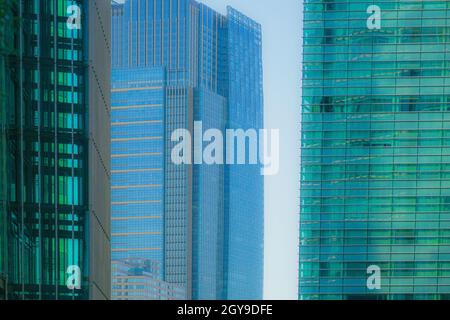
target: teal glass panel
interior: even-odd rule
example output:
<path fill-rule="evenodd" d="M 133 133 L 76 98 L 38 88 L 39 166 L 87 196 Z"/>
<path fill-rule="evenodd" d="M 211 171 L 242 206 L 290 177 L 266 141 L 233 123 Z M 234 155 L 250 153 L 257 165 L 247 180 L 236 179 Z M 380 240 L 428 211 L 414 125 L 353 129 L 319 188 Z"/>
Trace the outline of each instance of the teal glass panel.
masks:
<path fill-rule="evenodd" d="M 419 1 L 305 0 L 304 17 L 301 189 L 299 286 L 299 299 L 447 299 L 450 292 L 447 260 L 450 256 L 449 222 L 450 208 L 449 170 L 450 86 L 450 62 L 448 52 L 450 17 L 450 3 L 446 1 Z M 381 269 L 381 288 L 369 289 L 367 269 L 374 265 Z M 377 5 L 381 11 L 381 24 L 379 29 L 368 28 L 368 7 Z"/>

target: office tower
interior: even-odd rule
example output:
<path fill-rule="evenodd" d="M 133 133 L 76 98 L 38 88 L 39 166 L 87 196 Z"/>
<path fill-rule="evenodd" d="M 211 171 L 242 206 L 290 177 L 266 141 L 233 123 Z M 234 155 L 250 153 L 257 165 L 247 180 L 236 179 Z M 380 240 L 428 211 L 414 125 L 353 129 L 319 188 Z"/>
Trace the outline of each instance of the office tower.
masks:
<path fill-rule="evenodd" d="M 0 29 L 8 38 L 1 37 L 0 74 L 0 120 L 1 124 L 0 147 L 0 297 L 8 299 L 68 299 L 110 299 L 110 293 L 110 175 L 110 55 L 110 24 L 111 4 L 107 1 L 70 1 L 60 0 L 42 1 L 8 0 L 1 3 L 7 7 L 4 17 L 0 17 Z"/>
<path fill-rule="evenodd" d="M 185 294 L 185 290 L 181 287 L 166 282 L 161 280 L 159 269 L 159 264 L 152 260 L 132 259 L 126 259 L 119 261 L 113 261 L 112 266 L 112 272 L 116 280 L 120 280 L 115 283 L 114 296 L 114 300 L 147 300 L 151 297 L 158 297 L 162 300 L 180 300 L 184 298 Z"/>
<path fill-rule="evenodd" d="M 7 56 L 12 52 L 12 30 L 12 24 L 11 22 L 12 14 L 10 10 L 10 1 L 5 1 L 0 4 L 0 121 L 1 125 L 0 138 L 0 212 L 0 280 L 0 300 L 5 299 L 7 282 L 7 277 L 5 267 L 5 258 L 7 246 L 7 232 L 4 210 L 5 212 L 5 193 L 7 189 L 5 181 L 6 167 L 5 158 L 6 160 L 6 155 L 4 147 L 6 139 L 5 130 L 3 129 L 5 116 L 7 74 Z"/>
<path fill-rule="evenodd" d="M 450 130 L 450 56 L 448 52 L 450 17 L 450 1 L 304 1 L 304 51 L 300 250 L 299 299 L 448 299 L 450 295 L 450 188 Z"/>
<path fill-rule="evenodd" d="M 112 147 L 112 167 L 113 261 L 118 264 L 130 259 L 149 260 L 161 283 L 184 291 L 183 297 L 190 299 L 262 299 L 263 255 L 263 178 L 257 165 L 235 166 L 198 164 L 192 165 L 176 165 L 171 158 L 172 150 L 178 143 L 171 140 L 173 132 L 178 129 L 188 129 L 193 136 L 196 127 L 193 123 L 201 121 L 203 131 L 213 128 L 222 130 L 226 128 L 259 129 L 263 126 L 261 47 L 261 26 L 232 8 L 223 16 L 206 6 L 190 0 L 130 0 L 113 4 Z M 119 278 L 113 275 L 113 296 L 123 296 L 123 287 L 134 278 L 118 274 Z M 160 294 L 148 294 L 146 299 L 165 299 Z M 192 154 L 206 146 L 194 142 Z"/>

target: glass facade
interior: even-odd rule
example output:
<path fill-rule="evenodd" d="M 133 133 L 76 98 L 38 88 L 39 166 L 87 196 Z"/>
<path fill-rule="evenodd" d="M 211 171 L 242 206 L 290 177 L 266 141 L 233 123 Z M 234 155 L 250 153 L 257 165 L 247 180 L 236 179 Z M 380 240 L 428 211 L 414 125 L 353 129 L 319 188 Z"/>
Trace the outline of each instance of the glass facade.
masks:
<path fill-rule="evenodd" d="M 260 165 L 232 165 L 226 167 L 225 178 L 225 252 L 225 295 L 227 299 L 236 300 L 246 299 L 255 300 L 261 300 L 263 289 L 264 197 L 264 178 L 260 173 Z M 262 61 L 261 26 L 241 13 L 229 7 L 227 16 L 228 20 L 227 31 L 227 63 L 228 73 L 227 77 L 228 93 L 227 128 L 234 129 L 254 129 L 258 130 L 264 128 L 262 77 Z M 245 153 L 249 154 L 249 148 L 247 144 Z"/>
<path fill-rule="evenodd" d="M 13 51 L 13 22 L 12 1 L 4 1 L 0 3 L 0 127 L 1 125 L 0 134 L 0 300 L 5 299 L 7 294 L 7 288 L 6 259 L 8 244 L 7 239 L 7 223 L 6 225 L 7 210 L 6 201 L 7 193 L 6 193 L 8 184 L 6 180 L 7 174 L 7 161 L 8 153 L 6 149 L 7 134 L 5 129 L 7 104 L 7 93 L 11 75 L 8 71 L 9 66 L 8 57 Z"/>
<path fill-rule="evenodd" d="M 162 201 L 156 212 L 163 224 L 148 226 L 132 224 L 130 220 L 116 221 L 120 216 L 114 216 L 113 233 L 122 235 L 113 239 L 113 259 L 146 258 L 160 262 L 160 277 L 165 283 L 185 288 L 185 298 L 201 299 L 254 298 L 262 297 L 263 187 L 259 166 L 242 166 L 238 169 L 219 165 L 212 166 L 204 165 L 180 166 L 173 164 L 171 157 L 172 148 L 179 142 L 170 141 L 173 131 L 182 128 L 194 133 L 194 121 L 202 121 L 204 131 L 210 128 L 261 128 L 263 120 L 261 53 L 261 30 L 259 25 L 230 7 L 226 17 L 203 5 L 191 0 L 129 0 L 122 4 L 113 4 L 113 69 L 117 70 L 113 79 L 113 165 L 120 165 L 116 170 L 160 168 L 161 172 L 153 172 L 147 176 L 136 174 L 136 180 L 123 180 L 113 170 L 113 182 L 117 191 L 112 190 L 113 207 L 130 186 L 137 183 L 147 185 L 158 175 L 157 188 L 142 194 L 151 201 Z M 162 139 L 157 151 L 163 162 L 142 159 L 140 153 L 145 151 L 141 139 L 129 143 L 122 140 L 156 136 Z M 163 119 L 162 123 L 142 124 L 135 122 L 148 120 L 142 105 L 162 105 L 158 119 Z M 150 89 L 158 92 L 158 98 L 147 96 L 148 81 L 155 77 L 162 81 L 158 89 Z M 118 251 L 121 246 L 125 248 L 156 248 L 147 256 L 131 251 Z M 128 94 L 130 90 L 114 92 L 125 81 L 127 87 L 142 87 L 137 94 Z M 139 214 L 145 216 L 153 215 L 156 206 L 146 203 Z M 119 210 L 113 209 L 113 215 L 131 214 L 127 203 Z M 116 128 L 115 122 L 127 122 L 126 130 Z M 139 198 L 134 201 L 142 201 L 140 192 L 130 192 L 130 196 Z M 136 237 L 136 232 L 151 232 L 158 234 Z M 117 117 L 126 113 L 134 114 L 125 120 Z M 132 156 L 115 159 L 119 152 Z M 156 148 L 157 140 L 153 140 L 147 145 Z M 153 107 L 151 120 L 155 120 L 156 112 Z M 127 112 L 116 109 L 127 107 Z M 128 100 L 124 106 L 122 97 Z M 145 76 L 140 72 L 146 69 Z"/>
<path fill-rule="evenodd" d="M 306 0 L 304 4 L 304 50 L 303 83 L 300 254 L 299 299 L 450 299 L 450 58 L 449 51 L 450 1 L 414 1 Z M 371 265 L 381 269 L 381 286 L 374 289 L 370 285 L 368 270 Z"/>
<path fill-rule="evenodd" d="M 113 296 L 114 300 L 157 300 L 180 300 L 184 298 L 186 291 L 182 288 L 168 283 L 161 280 L 159 263 L 154 264 L 153 260 L 139 259 L 131 259 L 117 260 L 113 261 L 112 266 L 112 273 L 115 280 L 113 287 Z"/>
<path fill-rule="evenodd" d="M 195 165 L 193 176 L 193 227 L 192 232 L 193 236 L 193 299 L 217 299 L 223 296 L 224 281 L 223 277 L 224 231 L 224 165 Z M 226 98 L 200 88 L 195 95 L 195 106 L 194 119 L 202 122 L 203 130 L 215 129 L 224 130 L 225 124 Z"/>
<path fill-rule="evenodd" d="M 152 262 L 154 277 L 162 278 L 164 274 L 164 208 L 164 144 L 165 98 L 165 73 L 163 68 L 128 68 L 126 69 L 114 69 L 112 75 L 112 126 L 111 130 L 112 148 L 112 256 L 114 261 L 135 258 L 146 259 Z M 120 285 L 123 281 L 123 277 L 113 277 L 113 298 L 115 299 L 123 295 Z"/>
<path fill-rule="evenodd" d="M 7 20 L 9 39 L 1 37 L 0 76 L 1 97 L 0 104 L 1 135 L 0 140 L 0 288 L 5 285 L 3 299 L 84 299 L 98 297 L 91 288 L 95 284 L 100 292 L 99 297 L 106 299 L 109 295 L 109 280 L 97 280 L 97 271 L 109 270 L 110 265 L 96 260 L 97 266 L 92 268 L 90 255 L 100 249 L 107 256 L 109 243 L 101 247 L 95 240 L 103 237 L 94 233 L 90 212 L 107 226 L 109 213 L 109 202 L 91 198 L 89 167 L 99 163 L 90 152 L 94 143 L 100 150 L 109 145 L 109 141 L 96 141 L 96 132 L 109 125 L 108 121 L 98 122 L 96 129 L 89 128 L 89 121 L 96 117 L 90 115 L 89 102 L 95 89 L 88 93 L 87 84 L 91 80 L 89 68 L 103 73 L 103 67 L 95 66 L 93 57 L 88 63 L 88 46 L 91 42 L 83 31 L 88 21 L 88 12 L 93 9 L 92 4 L 84 5 L 85 1 L 2 1 L 2 6 L 8 6 L 6 17 L 0 17 L 0 29 L 5 30 L 3 23 Z M 73 4 L 78 6 L 83 14 L 80 30 L 67 28 L 68 6 Z M 69 289 L 66 283 L 69 277 L 67 270 L 71 266 L 78 266 L 82 272 L 80 289 Z M 109 5 L 100 5 L 97 9 L 100 14 L 107 11 Z M 109 93 L 105 93 L 103 105 L 108 105 Z M 101 88 L 109 87 L 109 80 L 105 86 L 97 80 L 97 85 Z M 8 44 L 12 47 L 6 53 L 4 44 Z M 110 184 L 106 183 L 101 186 L 107 189 Z M 96 210 L 103 205 L 102 213 Z M 100 56 L 104 51 L 98 50 Z"/>

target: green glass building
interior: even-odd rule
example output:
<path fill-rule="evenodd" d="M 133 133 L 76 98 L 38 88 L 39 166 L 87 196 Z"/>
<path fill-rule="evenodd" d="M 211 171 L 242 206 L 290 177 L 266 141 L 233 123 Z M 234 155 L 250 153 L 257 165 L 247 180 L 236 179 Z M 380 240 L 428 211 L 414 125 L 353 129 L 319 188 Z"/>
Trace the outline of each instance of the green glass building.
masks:
<path fill-rule="evenodd" d="M 299 299 L 374 299 L 385 300 L 408 299 L 450 299 L 450 1 L 417 1 L 305 0 L 304 5 L 304 27 L 302 133 Z M 373 266 L 381 271 L 379 275 L 370 271 Z"/>
<path fill-rule="evenodd" d="M 5 215 L 4 213 L 6 209 L 4 200 L 6 196 L 7 185 L 5 180 L 6 176 L 6 155 L 5 151 L 6 141 L 4 126 L 6 106 L 6 86 L 8 81 L 7 78 L 7 58 L 12 52 L 12 36 L 11 38 L 13 24 L 11 11 L 10 9 L 11 1 L 2 1 L 0 4 L 0 122 L 1 126 L 0 133 L 0 219 L 0 300 L 5 298 L 7 282 L 7 277 L 5 271 L 5 263 L 6 259 L 5 254 L 7 247 L 6 237 L 7 233 Z"/>
<path fill-rule="evenodd" d="M 109 193 L 110 179 L 110 64 L 110 27 L 111 5 L 109 1 L 25 0 L 2 0 L 0 6 L 0 197 L 0 299 L 110 299 L 110 204 Z"/>

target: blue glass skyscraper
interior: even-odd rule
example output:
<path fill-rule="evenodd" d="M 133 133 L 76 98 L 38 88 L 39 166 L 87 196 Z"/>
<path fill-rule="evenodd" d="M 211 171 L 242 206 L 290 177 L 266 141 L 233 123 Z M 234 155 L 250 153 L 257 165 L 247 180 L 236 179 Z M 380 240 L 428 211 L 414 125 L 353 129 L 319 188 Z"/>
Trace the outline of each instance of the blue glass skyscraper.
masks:
<path fill-rule="evenodd" d="M 175 291 L 184 290 L 186 299 L 262 299 L 263 261 L 263 227 L 264 213 L 263 200 L 264 184 L 259 165 L 177 165 L 172 162 L 171 152 L 176 143 L 171 141 L 171 134 L 178 129 L 187 129 L 193 134 L 194 121 L 202 121 L 203 131 L 212 128 L 260 129 L 263 125 L 262 77 L 261 58 L 261 28 L 257 23 L 230 7 L 226 17 L 203 5 L 191 0 L 129 0 L 113 5 L 112 158 L 113 261 L 124 261 L 138 259 L 148 260 L 152 270 L 167 287 Z M 130 286 L 122 268 L 119 276 L 113 275 L 113 297 L 126 300 L 126 290 L 144 290 L 138 286 Z M 157 295 L 148 299 L 165 299 Z"/>

